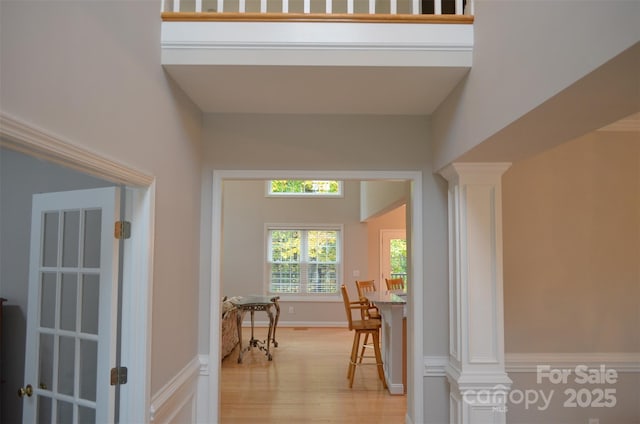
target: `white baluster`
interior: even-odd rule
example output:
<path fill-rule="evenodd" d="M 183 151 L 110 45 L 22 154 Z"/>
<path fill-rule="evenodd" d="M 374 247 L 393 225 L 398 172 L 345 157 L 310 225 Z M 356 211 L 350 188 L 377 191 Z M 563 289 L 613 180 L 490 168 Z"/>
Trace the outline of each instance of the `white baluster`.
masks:
<path fill-rule="evenodd" d="M 456 0 L 455 3 L 455 14 L 460 15 L 461 15 L 464 13 L 463 8 L 463 1 L 461 0 Z"/>
<path fill-rule="evenodd" d="M 217 12 L 223 12 L 224 10 L 224 0 L 217 0 L 217 6 L 216 8 Z"/>
<path fill-rule="evenodd" d="M 375 14 L 375 0 L 369 0 L 369 6 L 368 13 L 371 14 Z"/>
<path fill-rule="evenodd" d="M 288 0 L 282 0 L 282 13 L 288 13 L 289 10 L 288 6 Z"/>
<path fill-rule="evenodd" d="M 195 5 L 195 12 L 202 12 L 202 0 L 196 0 Z"/>
<path fill-rule="evenodd" d="M 267 1 L 265 0 L 261 0 L 260 8 L 260 12 L 262 13 L 266 13 L 267 11 Z"/>
<path fill-rule="evenodd" d="M 437 15 L 441 15 L 442 13 L 442 5 L 441 0 L 434 0 L 434 14 Z"/>
<path fill-rule="evenodd" d="M 412 3 L 412 13 L 413 15 L 417 15 L 421 14 L 420 6 L 421 8 L 420 1 L 418 0 L 413 0 Z"/>
<path fill-rule="evenodd" d="M 397 14 L 397 0 L 390 0 L 390 14 L 394 15 Z"/>
<path fill-rule="evenodd" d="M 347 3 L 347 14 L 353 14 L 354 12 L 354 0 L 348 0 Z"/>
<path fill-rule="evenodd" d="M 332 0 L 326 0 L 325 12 L 328 14 L 331 14 L 332 12 Z"/>
<path fill-rule="evenodd" d="M 473 0 L 467 0 L 467 5 L 469 12 L 470 15 L 474 15 L 475 13 L 475 1 Z"/>
<path fill-rule="evenodd" d="M 306 14 L 310 13 L 310 0 L 304 0 L 304 13 Z"/>
<path fill-rule="evenodd" d="M 246 10 L 245 0 L 239 0 L 239 10 L 237 10 L 241 13 L 244 13 Z"/>
<path fill-rule="evenodd" d="M 180 12 L 180 0 L 173 0 L 173 12 Z"/>

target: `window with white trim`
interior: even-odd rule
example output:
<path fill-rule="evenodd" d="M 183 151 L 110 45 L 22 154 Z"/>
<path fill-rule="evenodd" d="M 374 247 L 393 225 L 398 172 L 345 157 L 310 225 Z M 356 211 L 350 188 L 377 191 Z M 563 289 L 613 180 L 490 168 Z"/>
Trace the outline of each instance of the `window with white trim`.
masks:
<path fill-rule="evenodd" d="M 293 197 L 302 196 L 325 197 L 342 197 L 342 181 L 334 180 L 267 180 L 267 196 L 276 196 Z"/>
<path fill-rule="evenodd" d="M 338 293 L 338 280 L 341 274 L 342 228 L 338 226 L 267 226 L 267 265 L 268 293 L 273 294 L 304 296 L 311 296 L 334 295 Z"/>

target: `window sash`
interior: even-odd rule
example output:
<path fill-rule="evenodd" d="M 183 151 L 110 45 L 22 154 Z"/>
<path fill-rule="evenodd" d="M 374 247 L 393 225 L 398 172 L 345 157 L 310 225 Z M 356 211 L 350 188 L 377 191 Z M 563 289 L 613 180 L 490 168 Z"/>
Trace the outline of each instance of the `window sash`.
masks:
<path fill-rule="evenodd" d="M 333 295 L 338 293 L 338 282 L 341 270 L 340 258 L 341 248 L 341 229 L 335 227 L 319 228 L 314 226 L 307 228 L 283 228 L 269 227 L 267 233 L 268 254 L 267 258 L 268 292 L 275 294 L 314 295 Z"/>

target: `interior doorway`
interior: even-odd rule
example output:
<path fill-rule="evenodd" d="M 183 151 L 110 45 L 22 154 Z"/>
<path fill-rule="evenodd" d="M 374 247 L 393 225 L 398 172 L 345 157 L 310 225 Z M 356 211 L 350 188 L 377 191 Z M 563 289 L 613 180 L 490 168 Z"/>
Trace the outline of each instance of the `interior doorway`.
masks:
<path fill-rule="evenodd" d="M 284 179 L 345 180 L 383 180 L 407 181 L 412 185 L 411 197 L 407 205 L 407 231 L 410 235 L 411 244 L 409 248 L 408 273 L 413 281 L 422 282 L 423 277 L 422 258 L 422 173 L 418 171 L 281 171 L 275 170 L 267 171 L 234 171 L 214 170 L 212 185 L 211 269 L 209 321 L 209 353 L 208 357 L 209 371 L 208 392 L 199 393 L 200 404 L 208 404 L 207 410 L 199 412 L 207 416 L 200 416 L 199 420 L 211 422 L 218 421 L 220 414 L 219 402 L 206 402 L 207 399 L 220 399 L 220 348 L 221 286 L 223 219 L 222 212 L 223 188 L 225 180 L 261 180 Z M 423 422 L 422 402 L 424 388 L 420 370 L 423 366 L 423 355 L 422 311 L 421 307 L 423 292 L 422 284 L 417 283 L 412 285 L 407 298 L 408 346 L 407 414 L 411 416 L 413 422 Z"/>

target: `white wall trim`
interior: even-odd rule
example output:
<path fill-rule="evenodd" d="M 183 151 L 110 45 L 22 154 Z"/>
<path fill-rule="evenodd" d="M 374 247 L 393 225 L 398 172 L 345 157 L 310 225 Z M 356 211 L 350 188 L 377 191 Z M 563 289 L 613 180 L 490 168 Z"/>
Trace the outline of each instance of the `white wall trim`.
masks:
<path fill-rule="evenodd" d="M 524 373 L 537 372 L 537 365 L 549 365 L 554 368 L 572 368 L 578 365 L 585 365 L 596 368 L 602 365 L 620 372 L 631 373 L 640 373 L 640 352 L 617 352 L 599 353 L 581 352 L 579 353 L 506 353 L 506 371 L 510 373 Z M 448 357 L 444 355 L 437 356 L 424 356 L 424 377 L 445 377 Z"/>
<path fill-rule="evenodd" d="M 577 353 L 506 353 L 506 364 L 507 372 L 536 372 L 538 365 L 549 365 L 554 368 L 572 368 L 578 365 L 585 365 L 596 368 L 602 365 L 620 372 L 636 373 L 640 372 L 640 352 L 614 352 L 602 353 L 581 352 Z"/>
<path fill-rule="evenodd" d="M 424 356 L 424 370 L 423 377 L 446 377 L 446 367 L 448 363 L 448 357 L 444 355 L 439 356 Z"/>
<path fill-rule="evenodd" d="M 106 158 L 61 138 L 50 134 L 32 125 L 21 121 L 0 110 L 0 145 L 26 154 L 51 161 L 69 168 L 118 183 L 139 186 L 150 186 L 154 180 L 153 176 Z"/>
<path fill-rule="evenodd" d="M 153 396 L 149 412 L 149 422 L 167 423 L 172 422 L 173 418 L 179 413 L 188 402 L 192 402 L 195 406 L 195 400 L 194 396 L 196 391 L 197 378 L 201 371 L 201 361 L 198 355 L 177 374 L 162 388 Z"/>
<path fill-rule="evenodd" d="M 322 328 L 343 328 L 348 332 L 348 325 L 346 321 L 284 321 L 286 322 L 279 321 L 276 331 L 281 328 L 305 327 Z M 254 327 L 259 328 L 264 328 L 268 327 L 269 322 L 265 320 L 254 320 Z M 243 327 L 250 327 L 251 323 L 250 318 L 246 318 L 243 322 Z"/>

